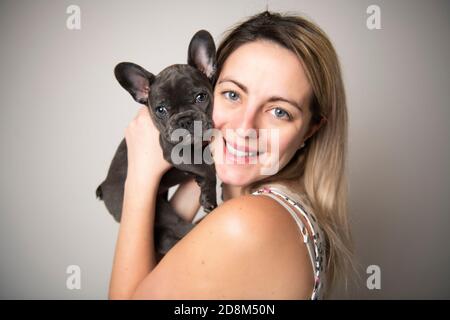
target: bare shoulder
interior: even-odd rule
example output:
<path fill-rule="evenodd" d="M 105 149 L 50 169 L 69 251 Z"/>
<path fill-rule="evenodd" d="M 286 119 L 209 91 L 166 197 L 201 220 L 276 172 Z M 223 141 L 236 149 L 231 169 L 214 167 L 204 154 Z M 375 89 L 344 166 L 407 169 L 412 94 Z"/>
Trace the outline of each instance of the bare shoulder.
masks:
<path fill-rule="evenodd" d="M 148 298 L 153 299 L 296 299 L 309 298 L 313 288 L 313 274 L 308 253 L 295 222 L 286 210 L 273 199 L 262 196 L 246 195 L 227 201 L 207 215 L 195 228 L 170 250 L 139 287 L 134 297 L 140 299 Z"/>

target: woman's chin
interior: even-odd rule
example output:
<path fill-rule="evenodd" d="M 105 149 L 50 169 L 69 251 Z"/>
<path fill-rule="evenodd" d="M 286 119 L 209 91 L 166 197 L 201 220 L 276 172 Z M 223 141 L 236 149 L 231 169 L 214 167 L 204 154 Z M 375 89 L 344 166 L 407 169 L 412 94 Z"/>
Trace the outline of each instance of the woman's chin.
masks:
<path fill-rule="evenodd" d="M 257 175 L 253 174 L 253 170 L 247 170 L 250 168 L 245 168 L 245 166 L 238 168 L 232 166 L 222 165 L 216 165 L 216 170 L 217 174 L 221 181 L 227 184 L 235 186 L 245 186 L 253 182 L 258 179 Z"/>

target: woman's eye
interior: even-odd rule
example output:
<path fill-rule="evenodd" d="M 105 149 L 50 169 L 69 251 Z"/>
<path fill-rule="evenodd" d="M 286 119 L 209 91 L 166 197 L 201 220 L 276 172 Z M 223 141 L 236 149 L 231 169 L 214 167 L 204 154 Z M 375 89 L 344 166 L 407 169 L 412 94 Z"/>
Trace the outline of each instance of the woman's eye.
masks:
<path fill-rule="evenodd" d="M 273 109 L 270 111 L 274 111 L 274 115 L 278 118 L 282 119 L 285 118 L 288 120 L 292 119 L 291 118 L 291 116 L 284 110 L 280 108 L 277 107 Z"/>
<path fill-rule="evenodd" d="M 201 93 L 197 95 L 195 99 L 196 104 L 197 103 L 200 103 L 205 101 L 207 96 L 205 93 Z"/>
<path fill-rule="evenodd" d="M 223 93 L 227 99 L 234 101 L 238 100 L 239 96 L 239 94 L 233 91 L 227 91 L 223 92 Z"/>

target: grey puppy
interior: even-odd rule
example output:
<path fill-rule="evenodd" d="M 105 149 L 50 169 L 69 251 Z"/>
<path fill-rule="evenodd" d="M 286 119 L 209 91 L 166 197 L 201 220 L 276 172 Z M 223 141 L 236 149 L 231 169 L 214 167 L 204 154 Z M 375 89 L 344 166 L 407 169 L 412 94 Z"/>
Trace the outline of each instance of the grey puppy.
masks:
<path fill-rule="evenodd" d="M 213 38 L 206 30 L 200 30 L 191 39 L 188 50 L 188 64 L 175 64 L 164 69 L 156 76 L 138 65 L 127 62 L 119 63 L 114 70 L 115 76 L 121 86 L 127 90 L 136 101 L 147 106 L 152 120 L 160 134 L 159 140 L 165 159 L 174 166 L 165 173 L 161 180 L 157 195 L 155 213 L 155 246 L 158 260 L 185 235 L 193 228 L 193 224 L 180 218 L 171 206 L 168 200 L 168 189 L 193 177 L 201 189 L 200 203 L 207 214 L 216 207 L 216 177 L 214 164 L 210 161 L 195 164 L 193 160 L 194 153 L 211 156 L 208 143 L 203 136 L 194 135 L 194 121 L 200 121 L 202 133 L 214 127 L 212 119 L 213 92 L 212 85 L 215 69 L 215 59 L 216 51 Z M 127 173 L 127 148 L 125 138 L 118 147 L 111 164 L 106 178 L 96 190 L 96 196 L 104 202 L 108 210 L 116 221 L 120 222 L 121 218 L 125 182 Z M 175 164 L 171 156 L 172 150 L 177 144 L 180 148 L 178 139 L 174 139 L 172 133 L 177 129 L 183 129 L 186 134 L 183 138 L 184 143 L 181 148 L 183 161 L 181 164 Z"/>

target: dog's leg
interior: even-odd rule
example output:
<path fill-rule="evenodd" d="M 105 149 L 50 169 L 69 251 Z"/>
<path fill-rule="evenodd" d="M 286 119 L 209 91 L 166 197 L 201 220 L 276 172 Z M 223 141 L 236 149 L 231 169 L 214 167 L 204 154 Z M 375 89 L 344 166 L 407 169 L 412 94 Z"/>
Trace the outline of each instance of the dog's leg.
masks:
<path fill-rule="evenodd" d="M 175 211 L 170 204 L 165 195 L 161 195 L 157 197 L 155 223 L 154 233 L 155 247 L 156 252 L 163 256 L 195 226 L 193 223 L 183 220 Z"/>
<path fill-rule="evenodd" d="M 190 172 L 195 175 L 195 180 L 201 189 L 201 193 L 199 201 L 203 208 L 206 213 L 211 211 L 217 207 L 216 190 L 216 174 L 214 164 L 209 165 L 205 163 L 204 164 L 190 165 L 180 165 L 180 169 Z"/>
<path fill-rule="evenodd" d="M 103 200 L 109 212 L 118 223 L 121 219 L 122 208 L 124 193 L 124 188 L 127 172 L 127 148 L 125 139 L 123 139 L 119 145 L 114 156 L 109 168 L 106 179 L 100 184 L 96 190 L 96 196 L 101 200 Z"/>
<path fill-rule="evenodd" d="M 197 175 L 195 179 L 201 189 L 201 193 L 199 201 L 203 208 L 205 213 L 209 213 L 210 212 L 217 207 L 216 190 L 216 177 L 214 174 L 213 176 L 209 176 L 203 177 Z"/>

